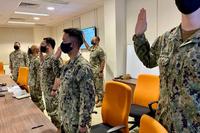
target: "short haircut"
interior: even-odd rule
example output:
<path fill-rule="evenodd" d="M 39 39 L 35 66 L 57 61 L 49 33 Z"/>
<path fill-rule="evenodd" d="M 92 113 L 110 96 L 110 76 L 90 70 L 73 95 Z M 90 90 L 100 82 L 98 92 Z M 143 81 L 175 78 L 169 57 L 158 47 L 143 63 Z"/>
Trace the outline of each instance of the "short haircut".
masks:
<path fill-rule="evenodd" d="M 32 45 L 29 49 L 28 47 L 28 53 L 27 51 L 28 55 L 30 55 L 34 53 L 34 52 L 37 48 L 37 46 L 36 45 Z"/>
<path fill-rule="evenodd" d="M 20 45 L 20 42 L 15 42 L 14 45 L 16 44 Z"/>
<path fill-rule="evenodd" d="M 95 36 L 99 42 L 100 42 L 100 37 L 99 36 Z"/>
<path fill-rule="evenodd" d="M 65 31 L 63 32 L 69 35 L 69 37 L 74 37 L 77 41 L 79 45 L 80 48 L 83 43 L 83 35 L 82 31 L 76 28 L 69 28 L 67 29 L 62 30 Z"/>
<path fill-rule="evenodd" d="M 55 48 L 55 44 L 56 44 L 54 39 L 50 37 L 47 37 L 42 39 L 45 40 L 47 44 L 50 44 L 53 49 Z"/>

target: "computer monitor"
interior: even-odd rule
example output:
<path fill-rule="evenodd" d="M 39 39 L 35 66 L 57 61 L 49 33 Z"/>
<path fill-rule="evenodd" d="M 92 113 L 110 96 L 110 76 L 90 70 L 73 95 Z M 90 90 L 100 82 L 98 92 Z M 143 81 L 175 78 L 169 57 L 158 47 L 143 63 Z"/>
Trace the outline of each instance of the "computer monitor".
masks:
<path fill-rule="evenodd" d="M 96 27 L 90 27 L 82 29 L 82 31 L 85 37 L 86 42 L 88 43 L 90 47 L 92 46 L 91 41 L 94 36 L 96 36 Z M 81 46 L 81 49 L 85 49 L 86 48 L 84 44 Z"/>

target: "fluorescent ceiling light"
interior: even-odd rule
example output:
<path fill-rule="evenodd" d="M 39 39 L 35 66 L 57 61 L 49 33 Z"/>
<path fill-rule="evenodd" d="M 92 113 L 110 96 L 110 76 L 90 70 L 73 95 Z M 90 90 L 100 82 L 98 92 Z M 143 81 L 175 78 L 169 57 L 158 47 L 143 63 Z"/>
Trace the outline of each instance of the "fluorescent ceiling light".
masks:
<path fill-rule="evenodd" d="M 16 11 L 13 13 L 18 14 L 28 15 L 37 16 L 49 16 L 49 14 L 42 14 L 38 13 L 26 12 L 18 12 Z"/>
<path fill-rule="evenodd" d="M 34 20 L 40 20 L 40 18 L 38 17 L 33 17 Z"/>
<path fill-rule="evenodd" d="M 25 24 L 34 25 L 36 23 L 30 22 L 26 22 L 14 21 L 8 21 L 8 23 L 13 24 Z"/>
<path fill-rule="evenodd" d="M 56 9 L 53 7 L 47 7 L 47 11 L 48 10 L 52 11 Z"/>

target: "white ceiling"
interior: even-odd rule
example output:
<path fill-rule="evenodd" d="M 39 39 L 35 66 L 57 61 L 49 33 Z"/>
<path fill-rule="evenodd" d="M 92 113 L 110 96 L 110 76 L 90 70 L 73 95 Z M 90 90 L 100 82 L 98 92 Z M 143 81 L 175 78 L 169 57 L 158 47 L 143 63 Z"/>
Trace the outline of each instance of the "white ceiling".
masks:
<path fill-rule="evenodd" d="M 33 22 L 37 24 L 38 25 L 42 25 L 51 26 L 67 19 L 68 18 L 79 15 L 83 13 L 96 8 L 103 5 L 103 0 L 0 0 L 0 25 L 1 27 L 14 26 L 24 26 L 20 24 L 8 24 L 9 19 L 12 18 L 18 18 L 23 19 L 19 21 L 29 22 Z M 39 16 L 37 17 L 40 17 L 40 20 L 33 20 L 34 16 L 24 15 L 15 14 L 14 11 L 27 12 L 42 13 L 46 13 L 50 15 L 46 17 Z M 19 3 L 23 2 L 35 4 L 39 4 L 38 6 L 32 7 L 19 7 Z M 55 7 L 55 11 L 50 11 L 46 9 L 49 6 Z"/>

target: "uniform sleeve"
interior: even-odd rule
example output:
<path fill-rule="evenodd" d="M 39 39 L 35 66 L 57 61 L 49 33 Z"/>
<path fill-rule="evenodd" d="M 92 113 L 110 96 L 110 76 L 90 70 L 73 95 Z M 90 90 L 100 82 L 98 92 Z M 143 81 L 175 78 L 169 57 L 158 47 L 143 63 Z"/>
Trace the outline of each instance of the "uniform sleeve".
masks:
<path fill-rule="evenodd" d="M 13 66 L 12 67 L 12 63 L 11 54 L 9 56 L 9 66 L 11 70 Z"/>
<path fill-rule="evenodd" d="M 99 50 L 99 58 L 101 62 L 105 60 L 105 54 L 102 48 Z"/>
<path fill-rule="evenodd" d="M 91 51 L 92 50 L 92 46 L 88 48 L 88 51 Z"/>
<path fill-rule="evenodd" d="M 36 60 L 35 63 L 35 70 L 36 74 L 35 72 L 36 76 L 36 88 L 40 88 L 40 75 L 41 69 L 40 68 L 40 64 L 39 60 Z"/>
<path fill-rule="evenodd" d="M 28 56 L 25 52 L 24 54 L 24 58 L 25 66 L 28 67 L 29 65 L 29 61 Z"/>
<path fill-rule="evenodd" d="M 190 93 L 189 93 L 195 102 L 194 101 L 197 110 L 196 110 L 197 112 L 200 111 L 200 103 L 199 105 L 200 101 L 200 57 L 199 59 L 200 55 L 200 46 L 198 43 L 194 49 L 196 50 L 193 50 L 190 54 L 189 62 L 185 62 L 187 63 L 187 67 L 184 67 L 185 71 L 184 69 L 184 86 L 188 87 L 188 90 L 190 90 Z M 187 85 L 188 84 L 190 85 Z"/>
<path fill-rule="evenodd" d="M 80 107 L 80 111 L 79 115 L 80 117 L 79 121 L 79 125 L 86 126 L 84 125 L 89 125 L 89 124 L 91 120 L 91 114 L 93 110 L 95 103 L 95 89 L 94 85 L 93 78 L 92 70 L 89 68 L 83 68 L 85 69 L 80 69 L 77 75 L 77 80 L 79 84 L 80 90 L 80 102 L 81 106 Z"/>
<path fill-rule="evenodd" d="M 60 59 L 54 59 L 53 56 L 51 60 L 52 62 L 53 71 L 57 78 L 59 78 L 61 74 L 62 64 Z"/>
<path fill-rule="evenodd" d="M 142 35 L 138 37 L 134 36 L 133 38 L 135 51 L 138 57 L 147 68 L 152 68 L 158 66 L 157 61 L 159 58 L 160 53 L 161 49 L 161 45 L 163 41 L 163 37 L 162 36 L 157 38 L 154 43 L 153 43 L 151 47 L 150 46 L 150 45 L 148 41 L 145 36 L 146 35 Z"/>

